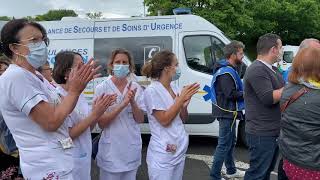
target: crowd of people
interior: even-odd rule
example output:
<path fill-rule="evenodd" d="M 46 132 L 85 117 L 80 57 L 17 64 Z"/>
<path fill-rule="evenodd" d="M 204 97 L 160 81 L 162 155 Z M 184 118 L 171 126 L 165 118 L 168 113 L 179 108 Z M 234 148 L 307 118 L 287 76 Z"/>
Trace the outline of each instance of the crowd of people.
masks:
<path fill-rule="evenodd" d="M 198 83 L 189 84 L 180 89 L 174 83 L 181 75 L 178 59 L 174 53 L 168 50 L 163 50 L 155 54 L 143 67 L 141 74 L 153 80 L 145 90 L 136 82 L 127 77 L 135 73 L 134 60 L 129 51 L 122 49 L 115 49 L 108 61 L 108 68 L 110 77 L 96 87 L 92 107 L 88 105 L 82 93 L 84 89 L 91 80 L 100 76 L 99 71 L 101 67 L 96 65 L 93 59 L 84 64 L 81 54 L 70 51 L 61 51 L 56 55 L 53 69 L 48 65 L 47 58 L 49 40 L 45 30 L 40 24 L 23 19 L 14 19 L 5 24 L 1 31 L 1 41 L 0 50 L 9 60 L 0 59 L 0 110 L 2 118 L 0 120 L 1 136 L 0 140 L 1 158 L 8 158 L 0 177 L 20 176 L 26 179 L 79 179 L 90 180 L 91 165 L 93 148 L 90 130 L 97 125 L 102 129 L 97 149 L 96 158 L 101 180 L 134 180 L 141 162 L 142 141 L 139 124 L 144 122 L 144 114 L 147 114 L 151 135 L 146 157 L 149 180 L 182 180 L 188 142 L 188 137 L 184 125 L 188 118 L 188 106 L 193 95 L 197 93 L 200 87 Z M 320 179 L 320 154 L 317 149 L 320 145 L 316 135 L 320 134 L 320 124 L 317 119 L 320 114 L 320 42 L 315 39 L 307 39 L 303 41 L 288 73 L 288 84 L 281 73 L 274 65 L 283 57 L 281 38 L 277 35 L 268 33 L 259 38 L 257 44 L 257 59 L 248 67 L 242 82 L 236 69 L 243 61 L 245 46 L 241 41 L 232 41 L 224 47 L 225 58 L 216 63 L 214 68 L 211 92 L 217 101 L 213 106 L 213 115 L 219 122 L 219 138 L 213 160 L 210 176 L 213 180 L 223 179 L 220 172 L 224 163 L 226 167 L 226 178 L 243 178 L 247 180 L 259 180 L 270 179 L 270 174 L 274 169 L 280 153 L 281 158 L 278 169 L 278 179 L 309 180 Z M 250 168 L 245 172 L 236 168 L 234 160 L 234 150 L 236 143 L 236 123 L 238 119 L 246 121 L 246 134 L 250 158 Z M 12 165 L 19 166 L 13 173 L 7 171 Z M 6 140 L 11 137 L 14 141 L 9 148 Z"/>
<path fill-rule="evenodd" d="M 320 155 L 316 149 L 320 144 L 316 137 L 320 132 L 320 124 L 317 119 L 319 116 L 320 104 L 318 100 L 319 95 L 320 79 L 319 65 L 320 61 L 320 44 L 318 39 L 306 39 L 301 42 L 300 49 L 293 62 L 292 67 L 282 74 L 274 65 L 281 60 L 283 55 L 281 38 L 277 35 L 268 33 L 259 38 L 257 44 L 257 59 L 247 68 L 243 81 L 243 88 L 239 82 L 240 77 L 235 71 L 236 64 L 242 62 L 244 45 L 240 42 L 234 41 L 224 47 L 226 59 L 221 62 L 214 74 L 213 88 L 217 100 L 218 112 L 214 114 L 219 121 L 219 138 L 210 175 L 212 179 L 217 180 L 221 179 L 221 168 L 224 161 L 227 171 L 226 178 L 243 178 L 247 180 L 259 180 L 270 179 L 270 174 L 274 169 L 278 159 L 280 159 L 278 170 L 278 180 L 311 180 L 320 179 Z M 235 131 L 234 114 L 242 114 L 242 110 L 245 110 L 245 123 L 246 139 L 249 147 L 250 167 L 246 172 L 236 170 L 233 157 L 235 141 Z M 244 107 L 240 106 L 244 99 Z"/>

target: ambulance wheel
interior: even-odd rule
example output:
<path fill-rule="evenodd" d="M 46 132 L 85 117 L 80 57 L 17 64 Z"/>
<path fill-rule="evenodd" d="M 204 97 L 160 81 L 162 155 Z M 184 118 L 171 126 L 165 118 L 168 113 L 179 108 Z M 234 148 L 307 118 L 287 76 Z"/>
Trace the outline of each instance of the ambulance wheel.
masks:
<path fill-rule="evenodd" d="M 245 125 L 245 121 L 241 120 L 243 121 L 240 121 L 238 129 L 238 139 L 240 144 L 246 147 L 248 147 L 247 141 L 246 140 Z"/>

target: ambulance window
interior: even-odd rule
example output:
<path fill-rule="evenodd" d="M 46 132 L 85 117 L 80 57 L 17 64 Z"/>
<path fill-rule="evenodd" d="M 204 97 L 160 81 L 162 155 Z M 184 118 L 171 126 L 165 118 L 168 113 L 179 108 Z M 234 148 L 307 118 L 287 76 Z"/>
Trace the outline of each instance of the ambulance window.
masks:
<path fill-rule="evenodd" d="M 221 41 L 215 37 L 211 36 L 212 46 L 212 50 L 214 61 L 215 62 L 220 60 L 224 58 L 224 54 L 223 49 L 225 45 L 226 44 L 221 43 L 223 42 Z"/>
<path fill-rule="evenodd" d="M 218 39 L 214 37 L 210 36 L 203 35 L 200 35 L 196 36 L 186 36 L 183 40 L 184 48 L 186 56 L 187 63 L 190 68 L 200 72 L 203 72 L 208 74 L 212 74 L 214 65 L 216 61 L 221 59 L 222 57 L 223 59 L 223 50 L 224 44 Z"/>
<path fill-rule="evenodd" d="M 294 55 L 292 51 L 284 51 L 283 58 L 284 61 L 288 63 L 292 63 L 292 61 L 294 57 Z"/>
<path fill-rule="evenodd" d="M 100 66 L 104 67 L 104 71 L 100 72 L 103 76 L 107 76 L 107 65 L 111 56 L 112 51 L 118 48 L 124 48 L 130 52 L 134 60 L 136 70 L 135 72 L 137 76 L 141 76 L 141 70 L 146 60 L 153 56 L 157 52 L 163 49 L 167 49 L 172 50 L 172 43 L 173 45 L 172 37 L 168 36 L 151 36 L 149 37 L 135 37 L 113 38 L 98 38 L 94 39 L 94 56 L 98 61 Z"/>

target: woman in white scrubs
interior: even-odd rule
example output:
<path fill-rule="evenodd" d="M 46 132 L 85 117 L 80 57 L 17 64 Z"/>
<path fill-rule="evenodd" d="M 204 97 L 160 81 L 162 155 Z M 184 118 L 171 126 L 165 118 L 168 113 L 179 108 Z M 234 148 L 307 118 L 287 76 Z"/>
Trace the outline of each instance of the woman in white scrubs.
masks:
<path fill-rule="evenodd" d="M 149 122 L 149 126 L 151 131 L 151 137 L 148 148 L 147 155 L 147 159 L 149 178 L 151 180 L 182 180 L 185 160 L 185 155 L 188 145 L 188 136 L 185 130 L 183 122 L 187 121 L 188 113 L 187 108 L 191 98 L 199 90 L 199 84 L 195 83 L 186 86 L 180 91 L 173 81 L 179 79 L 181 72 L 175 54 L 168 50 L 164 50 L 157 53 L 142 69 L 142 74 L 155 80 L 144 90 L 144 99 Z"/>
<path fill-rule="evenodd" d="M 142 143 L 139 123 L 144 121 L 142 88 L 135 82 L 129 82 L 127 76 L 134 71 L 134 66 L 132 58 L 128 51 L 122 49 L 113 50 L 108 66 L 111 77 L 104 81 L 96 87 L 95 96 L 103 94 L 117 94 L 117 99 L 116 103 L 108 108 L 105 114 L 101 116 L 98 122 L 99 125 L 103 130 L 99 143 L 98 153 L 96 158 L 100 171 L 100 180 L 135 180 L 136 176 L 137 170 L 141 163 L 141 155 Z"/>
<path fill-rule="evenodd" d="M 89 64 L 79 66 L 72 71 L 69 77 L 70 85 L 67 96 L 62 99 L 60 99 L 54 89 L 49 86 L 49 82 L 35 70 L 47 62 L 47 53 L 48 39 L 44 28 L 40 24 L 23 19 L 16 19 L 10 21 L 4 25 L 1 31 L 1 41 L 0 49 L 5 55 L 11 59 L 12 63 L 0 78 L 0 109 L 6 123 L 14 139 L 19 150 L 20 160 L 20 165 L 24 178 L 33 180 L 44 179 L 55 179 L 72 180 L 72 174 L 73 165 L 72 156 L 72 141 L 69 136 L 66 118 L 73 110 L 76 105 L 79 96 L 89 81 L 93 79 L 98 69 L 95 68 L 91 60 Z"/>
<path fill-rule="evenodd" d="M 92 112 L 84 96 L 81 94 L 75 108 L 69 117 L 68 125 L 69 129 L 69 134 L 72 139 L 74 143 L 73 154 L 74 164 L 74 168 L 72 172 L 74 179 L 81 180 L 91 180 L 91 162 L 92 144 L 90 127 L 94 127 L 98 119 L 106 110 L 109 105 L 115 101 L 115 97 L 107 95 L 107 99 L 105 103 L 102 102 L 103 98 L 98 98 L 93 105 Z M 56 88 L 61 96 L 67 96 L 69 87 L 69 76 L 70 70 L 78 66 L 83 64 L 83 60 L 81 54 L 75 52 L 69 51 L 62 51 L 55 56 L 55 60 L 53 72 L 53 77 L 56 83 L 58 84 Z"/>

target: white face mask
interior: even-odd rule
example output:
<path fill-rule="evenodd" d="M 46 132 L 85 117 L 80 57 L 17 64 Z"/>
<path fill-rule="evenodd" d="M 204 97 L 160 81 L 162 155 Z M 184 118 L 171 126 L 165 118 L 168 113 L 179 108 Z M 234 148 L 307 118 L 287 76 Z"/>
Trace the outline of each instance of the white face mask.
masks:
<path fill-rule="evenodd" d="M 29 64 L 36 69 L 42 66 L 47 62 L 48 54 L 47 46 L 44 41 L 40 41 L 42 42 L 32 43 L 30 43 L 26 45 L 22 45 L 29 48 L 29 53 L 28 55 L 24 55 L 18 54 L 19 55 L 25 57 Z"/>
<path fill-rule="evenodd" d="M 118 78 L 123 78 L 127 76 L 130 72 L 129 69 L 129 65 L 115 64 L 113 70 L 114 76 Z"/>
<path fill-rule="evenodd" d="M 181 75 L 181 71 L 180 67 L 175 67 L 176 70 L 175 73 L 172 78 L 172 81 L 178 80 L 179 79 Z"/>

